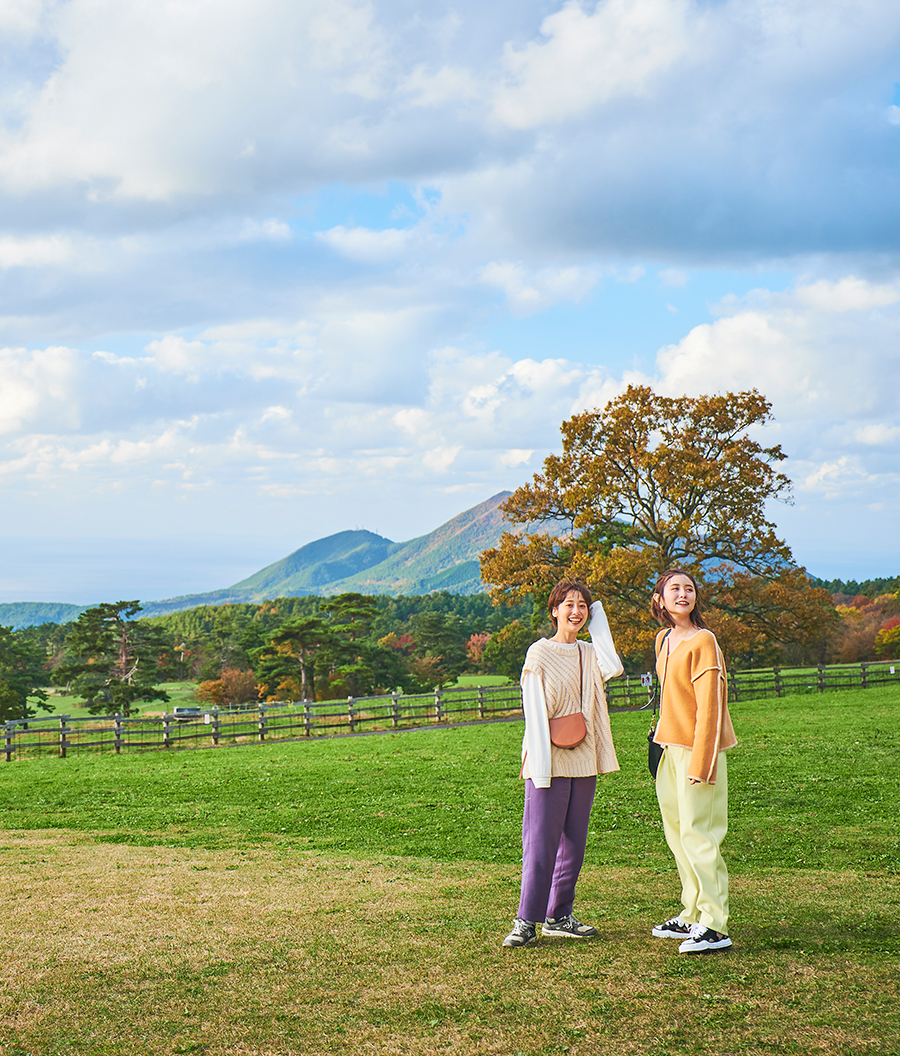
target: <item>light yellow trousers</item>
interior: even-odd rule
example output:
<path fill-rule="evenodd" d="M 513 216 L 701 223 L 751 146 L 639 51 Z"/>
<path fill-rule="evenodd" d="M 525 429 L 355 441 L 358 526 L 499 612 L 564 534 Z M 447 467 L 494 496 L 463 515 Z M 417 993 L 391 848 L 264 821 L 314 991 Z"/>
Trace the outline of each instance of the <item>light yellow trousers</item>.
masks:
<path fill-rule="evenodd" d="M 728 873 L 719 848 L 727 832 L 727 769 L 725 752 L 718 753 L 716 781 L 713 785 L 702 783 L 690 784 L 688 773 L 691 750 L 678 746 L 666 746 L 657 774 L 656 787 L 667 843 L 675 858 L 682 887 L 681 900 L 684 907 L 679 919 L 688 924 L 700 922 L 704 927 L 728 935 Z"/>

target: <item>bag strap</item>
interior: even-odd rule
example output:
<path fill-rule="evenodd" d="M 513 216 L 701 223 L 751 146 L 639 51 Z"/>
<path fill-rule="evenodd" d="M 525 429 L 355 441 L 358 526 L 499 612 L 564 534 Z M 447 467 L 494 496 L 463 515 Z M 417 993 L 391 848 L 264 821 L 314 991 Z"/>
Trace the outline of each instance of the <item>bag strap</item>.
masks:
<path fill-rule="evenodd" d="M 661 710 L 661 703 L 667 671 L 669 655 L 669 649 L 667 644 L 663 675 L 661 681 L 659 693 L 654 699 L 654 703 L 653 714 L 651 722 L 651 732 L 655 731 L 658 719 L 657 712 Z M 663 637 L 660 649 L 671 633 L 671 628 L 669 628 Z"/>
<path fill-rule="evenodd" d="M 579 677 L 580 699 L 580 709 L 583 715 L 584 702 L 583 683 L 583 659 L 581 647 L 576 638 L 576 646 L 578 650 L 579 664 Z"/>

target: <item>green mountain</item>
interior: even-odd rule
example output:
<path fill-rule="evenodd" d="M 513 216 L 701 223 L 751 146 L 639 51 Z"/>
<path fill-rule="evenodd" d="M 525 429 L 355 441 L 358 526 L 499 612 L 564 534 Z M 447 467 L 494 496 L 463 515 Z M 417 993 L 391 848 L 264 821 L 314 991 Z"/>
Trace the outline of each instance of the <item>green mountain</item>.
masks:
<path fill-rule="evenodd" d="M 393 544 L 392 552 L 378 563 L 329 585 L 328 594 L 352 591 L 369 594 L 427 594 L 439 589 L 463 594 L 479 593 L 485 590 L 480 577 L 478 557 L 483 550 L 497 544 L 504 526 L 503 515 L 498 507 L 510 493 L 503 492 L 458 515 L 432 532 L 403 544 Z"/>
<path fill-rule="evenodd" d="M 206 604 L 216 605 L 231 602 L 256 602 L 280 596 L 329 595 L 351 591 L 368 594 L 409 595 L 445 590 L 461 594 L 479 593 L 485 590 L 480 578 L 478 556 L 484 549 L 497 544 L 505 524 L 499 506 L 511 493 L 502 492 L 451 519 L 429 534 L 401 544 L 364 530 L 345 531 L 312 542 L 226 589 L 144 603 L 144 616 L 161 615 Z"/>
<path fill-rule="evenodd" d="M 64 623 L 76 620 L 87 607 L 64 603 L 42 602 L 14 602 L 10 603 L 0 603 L 0 626 L 10 627 L 15 630 L 20 628 L 48 623 Z"/>
<path fill-rule="evenodd" d="M 328 584 L 356 574 L 381 562 L 400 545 L 373 533 L 363 530 L 341 532 L 310 543 L 284 558 L 268 566 L 234 585 L 233 589 L 274 597 L 273 590 L 282 596 L 317 593 Z"/>

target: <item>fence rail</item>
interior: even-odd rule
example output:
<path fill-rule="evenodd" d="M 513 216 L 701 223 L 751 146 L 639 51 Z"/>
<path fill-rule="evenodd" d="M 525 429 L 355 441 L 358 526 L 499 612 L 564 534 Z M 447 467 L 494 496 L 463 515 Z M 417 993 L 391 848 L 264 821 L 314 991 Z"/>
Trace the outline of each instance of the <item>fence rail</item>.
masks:
<path fill-rule="evenodd" d="M 179 749 L 405 728 L 435 724 L 514 719 L 522 714 L 521 688 L 513 682 L 505 686 L 450 688 L 423 694 L 399 694 L 314 702 L 265 704 L 246 710 L 209 710 L 197 715 L 71 717 L 67 715 L 5 722 L 5 758 L 8 763 L 15 757 L 52 753 L 64 757 L 79 751 L 139 751 Z M 756 698 L 900 684 L 900 662 L 826 666 L 787 672 L 776 669 L 728 673 L 729 697 L 732 702 Z M 606 685 L 610 712 L 635 712 L 645 707 L 656 676 L 627 676 Z"/>

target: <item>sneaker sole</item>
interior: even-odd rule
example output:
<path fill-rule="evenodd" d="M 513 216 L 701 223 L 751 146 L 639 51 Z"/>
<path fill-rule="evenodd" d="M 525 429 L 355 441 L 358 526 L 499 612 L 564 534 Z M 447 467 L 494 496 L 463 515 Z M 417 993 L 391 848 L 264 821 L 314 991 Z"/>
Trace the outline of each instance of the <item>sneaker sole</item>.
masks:
<path fill-rule="evenodd" d="M 537 936 L 520 943 L 508 943 L 504 941 L 501 945 L 501 948 L 508 949 L 520 949 L 533 944 L 537 942 Z"/>
<path fill-rule="evenodd" d="M 652 937 L 667 939 L 677 939 L 684 942 L 688 937 L 688 932 L 682 932 L 660 931 L 654 928 L 651 932 Z"/>
<path fill-rule="evenodd" d="M 707 945 L 702 948 L 692 949 L 679 949 L 679 953 L 690 955 L 706 955 L 720 953 L 732 948 L 733 944 L 730 940 L 726 943 L 720 943 L 713 945 Z"/>
<path fill-rule="evenodd" d="M 581 934 L 581 935 L 566 931 L 562 931 L 542 930 L 542 936 L 546 938 L 566 938 L 580 940 L 584 940 L 598 938 L 600 934 Z"/>

